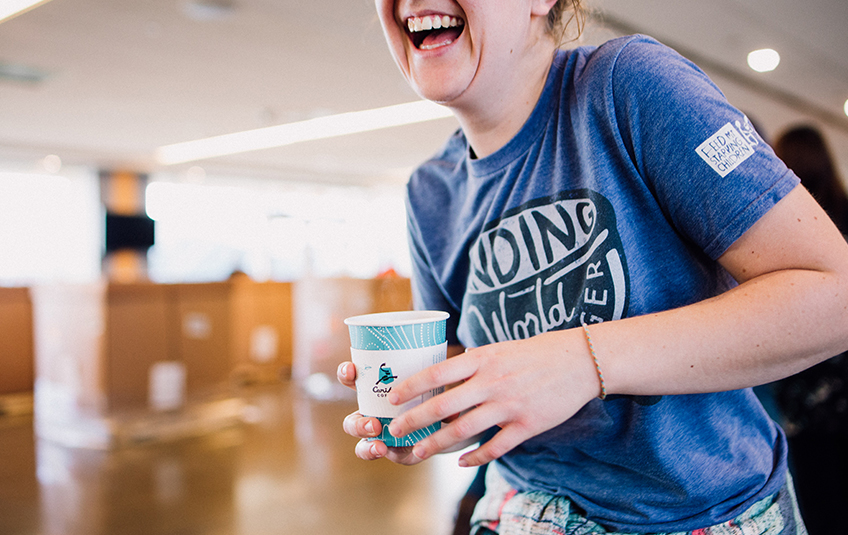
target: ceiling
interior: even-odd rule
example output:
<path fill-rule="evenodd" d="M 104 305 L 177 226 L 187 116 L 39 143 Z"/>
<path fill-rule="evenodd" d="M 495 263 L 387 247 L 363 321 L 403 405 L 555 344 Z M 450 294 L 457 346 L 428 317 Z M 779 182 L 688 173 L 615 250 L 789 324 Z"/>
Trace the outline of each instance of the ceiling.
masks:
<path fill-rule="evenodd" d="M 46 154 L 58 154 L 64 163 L 146 172 L 169 171 L 179 175 L 197 164 L 211 173 L 345 184 L 369 184 L 404 181 L 411 167 L 433 153 L 457 124 L 452 118 L 373 132 L 244 153 L 162 168 L 152 157 L 157 146 L 334 114 L 408 102 L 418 99 L 399 75 L 384 43 L 372 0 L 53 0 L 0 25 L 0 160 L 40 162 Z M 753 119 L 767 139 L 794 122 L 813 122 L 823 128 L 848 178 L 848 119 L 842 110 L 848 91 L 848 3 L 843 0 L 711 0 L 589 0 L 596 9 L 583 42 L 593 45 L 620 33 L 645 32 L 674 47 L 706 70 L 733 102 Z M 745 65 L 748 51 L 766 47 L 777 48 L 783 59 L 776 71 L 758 74 Z"/>

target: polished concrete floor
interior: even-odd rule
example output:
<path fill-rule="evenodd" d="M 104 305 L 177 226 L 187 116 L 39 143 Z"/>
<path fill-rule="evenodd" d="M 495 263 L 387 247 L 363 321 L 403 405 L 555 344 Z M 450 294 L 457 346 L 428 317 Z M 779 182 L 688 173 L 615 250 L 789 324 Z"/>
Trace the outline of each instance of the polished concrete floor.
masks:
<path fill-rule="evenodd" d="M 0 417 L 0 535 L 172 535 L 361 534 L 446 535 L 451 532 L 456 505 L 474 474 L 455 465 L 458 454 L 441 456 L 414 467 L 401 467 L 386 461 L 367 462 L 356 459 L 352 452 L 356 441 L 341 431 L 342 418 L 356 407 L 350 401 L 318 402 L 299 394 L 299 390 L 287 384 L 247 392 L 246 422 L 197 437 L 162 443 L 151 443 L 107 451 L 69 448 L 34 437 L 32 416 Z"/>

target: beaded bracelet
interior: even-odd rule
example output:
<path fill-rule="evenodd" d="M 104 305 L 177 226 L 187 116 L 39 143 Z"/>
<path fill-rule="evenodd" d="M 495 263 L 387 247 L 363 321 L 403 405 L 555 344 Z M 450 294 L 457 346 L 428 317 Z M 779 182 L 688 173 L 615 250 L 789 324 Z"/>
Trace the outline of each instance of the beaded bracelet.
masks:
<path fill-rule="evenodd" d="M 604 377 L 595 351 L 588 327 L 585 323 L 581 323 L 583 328 L 589 351 L 593 360 L 599 380 L 600 386 L 600 393 L 599 397 L 602 401 L 607 397 Z"/>

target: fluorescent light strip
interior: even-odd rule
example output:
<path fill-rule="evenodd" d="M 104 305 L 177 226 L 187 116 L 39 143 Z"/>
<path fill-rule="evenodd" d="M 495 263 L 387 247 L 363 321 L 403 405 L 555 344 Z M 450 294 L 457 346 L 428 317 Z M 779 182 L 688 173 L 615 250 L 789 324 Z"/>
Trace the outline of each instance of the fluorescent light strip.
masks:
<path fill-rule="evenodd" d="M 1 23 L 13 17 L 47 2 L 48 0 L 5 0 L 0 3 L 0 23 Z"/>
<path fill-rule="evenodd" d="M 164 146 L 156 149 L 155 158 L 160 164 L 169 165 L 281 146 L 307 141 L 322 139 L 433 120 L 453 116 L 448 108 L 424 100 L 409 103 L 362 111 L 345 113 L 308 120 Z"/>

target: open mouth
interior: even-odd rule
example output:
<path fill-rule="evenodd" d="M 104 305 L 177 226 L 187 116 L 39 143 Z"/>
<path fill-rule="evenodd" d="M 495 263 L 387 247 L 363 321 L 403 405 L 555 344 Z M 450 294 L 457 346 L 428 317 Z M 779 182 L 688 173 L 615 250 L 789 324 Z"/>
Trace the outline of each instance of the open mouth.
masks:
<path fill-rule="evenodd" d="M 464 22 L 461 18 L 444 15 L 429 15 L 421 17 L 412 17 L 407 20 L 407 32 L 414 46 L 420 50 L 431 50 L 451 44 L 460 36 L 464 28 Z"/>

